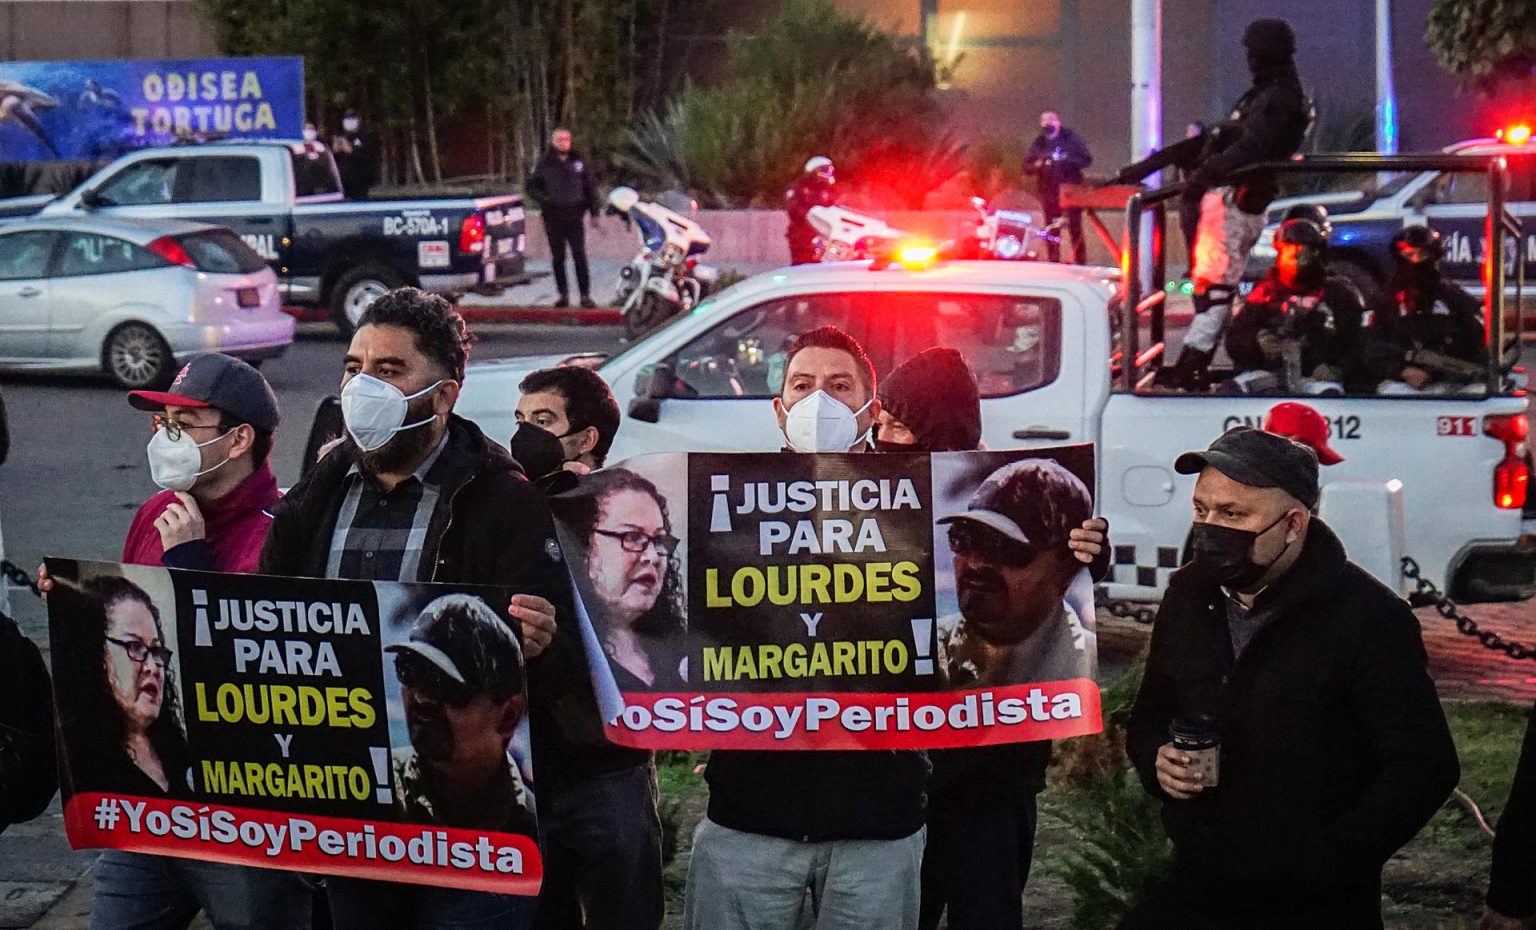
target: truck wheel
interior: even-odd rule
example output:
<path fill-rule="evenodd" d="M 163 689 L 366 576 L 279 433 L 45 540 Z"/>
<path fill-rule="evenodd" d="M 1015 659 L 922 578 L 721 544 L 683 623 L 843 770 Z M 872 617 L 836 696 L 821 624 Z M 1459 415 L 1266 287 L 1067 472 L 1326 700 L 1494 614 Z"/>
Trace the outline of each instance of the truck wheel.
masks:
<path fill-rule="evenodd" d="M 103 344 L 102 357 L 103 368 L 119 387 L 130 390 L 161 389 L 169 385 L 176 369 L 176 362 L 169 346 L 157 331 L 143 323 L 131 322 L 120 325 L 109 334 Z"/>
<path fill-rule="evenodd" d="M 1368 267 L 1360 262 L 1347 258 L 1340 258 L 1329 263 L 1328 269 L 1331 274 L 1345 279 L 1357 288 L 1368 305 L 1380 289 L 1381 285 Z"/>
<path fill-rule="evenodd" d="M 340 275 L 332 287 L 330 298 L 331 315 L 338 329 L 344 337 L 350 337 L 363 313 L 372 302 L 390 291 L 407 284 L 404 277 L 392 268 L 378 264 L 365 264 L 347 270 Z"/>

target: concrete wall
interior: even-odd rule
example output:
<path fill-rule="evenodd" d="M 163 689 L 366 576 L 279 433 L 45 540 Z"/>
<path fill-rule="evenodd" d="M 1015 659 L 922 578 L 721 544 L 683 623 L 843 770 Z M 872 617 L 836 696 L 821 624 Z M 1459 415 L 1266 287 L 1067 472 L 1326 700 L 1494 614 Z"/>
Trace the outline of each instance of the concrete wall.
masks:
<path fill-rule="evenodd" d="M 782 264 L 789 262 L 785 234 L 787 221 L 782 211 L 754 210 L 703 210 L 696 218 L 713 239 L 705 261 L 720 268 L 742 265 Z M 871 211 L 895 227 L 940 241 L 961 236 L 974 227 L 975 214 L 968 211 Z M 605 217 L 597 230 L 587 229 L 588 256 L 595 260 L 629 260 L 639 249 L 638 235 L 615 218 Z M 550 256 L 541 220 L 537 213 L 527 214 L 527 256 L 545 262 Z M 1113 258 L 1091 230 L 1087 230 L 1089 262 L 1097 264 L 1113 264 Z M 1118 242 L 1123 227 L 1123 214 L 1102 213 L 1101 218 Z M 1170 256 L 1170 268 L 1179 269 L 1182 257 Z M 1170 247 L 1182 248 L 1176 234 L 1170 236 Z"/>
<path fill-rule="evenodd" d="M 82 60 L 132 58 L 193 58 L 219 55 L 215 35 L 194 2 L 182 0 L 0 0 L 0 53 L 8 60 Z"/>

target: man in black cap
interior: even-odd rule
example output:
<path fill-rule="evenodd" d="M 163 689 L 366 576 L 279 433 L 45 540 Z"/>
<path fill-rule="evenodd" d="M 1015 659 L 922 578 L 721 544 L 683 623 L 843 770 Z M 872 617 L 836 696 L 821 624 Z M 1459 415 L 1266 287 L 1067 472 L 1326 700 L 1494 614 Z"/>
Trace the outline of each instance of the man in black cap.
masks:
<path fill-rule="evenodd" d="M 1280 19 L 1256 19 L 1247 26 L 1242 39 L 1254 83 L 1237 102 L 1228 120 L 1204 133 L 1199 159 L 1190 168 L 1181 210 L 1199 214 L 1192 254 L 1195 317 L 1185 336 L 1180 357 L 1170 376 L 1175 387 L 1202 388 L 1206 371 L 1231 315 L 1231 306 L 1249 255 L 1263 228 L 1265 210 L 1279 190 L 1272 174 L 1236 176 L 1239 171 L 1261 163 L 1288 159 L 1298 151 L 1313 120 L 1313 106 L 1304 91 L 1294 63 L 1295 36 L 1289 23 Z M 1122 170 L 1117 181 L 1134 182 L 1164 163 L 1155 157 Z"/>
<path fill-rule="evenodd" d="M 538 836 L 531 800 L 507 748 L 525 714 L 521 652 L 508 626 L 480 598 L 456 593 L 435 599 L 421 612 L 406 641 L 385 647 L 394 656 L 411 748 L 394 752 L 393 765 L 397 809 L 404 821 Z"/>
<path fill-rule="evenodd" d="M 1003 466 L 986 478 L 972 495 L 967 511 L 937 521 L 948 526 L 960 613 L 937 622 L 940 663 L 951 684 L 979 687 L 1093 677 L 1097 641 L 1090 625 L 1063 598 L 1084 566 L 1071 547 L 1073 531 L 1084 527 L 1092 517 L 1092 499 L 1083 481 L 1059 463 L 1049 459 L 1026 459 Z"/>
<path fill-rule="evenodd" d="M 1121 928 L 1381 928 L 1381 867 L 1438 809 L 1457 782 L 1460 766 L 1429 674 L 1418 622 L 1403 600 L 1349 560 L 1335 534 L 1312 513 L 1319 495 L 1317 459 L 1311 449 L 1272 433 L 1239 427 L 1218 438 L 1208 450 L 1180 455 L 1175 470 L 1199 476 L 1194 489 L 1193 561 L 1173 574 L 1157 617 L 1143 681 L 1127 729 L 1127 750 L 1148 791 L 1163 802 L 1162 819 L 1177 851 L 1172 875 L 1122 922 Z M 1170 726 L 1203 716 L 1218 736 L 1219 771 L 1209 783 L 1191 755 L 1170 742 Z"/>

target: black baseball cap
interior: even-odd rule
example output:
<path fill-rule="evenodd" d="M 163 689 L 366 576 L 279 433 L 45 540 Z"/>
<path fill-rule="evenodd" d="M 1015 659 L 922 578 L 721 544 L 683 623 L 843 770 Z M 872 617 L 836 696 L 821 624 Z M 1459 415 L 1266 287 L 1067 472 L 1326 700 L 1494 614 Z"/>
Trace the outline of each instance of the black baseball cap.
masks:
<path fill-rule="evenodd" d="M 970 522 L 987 527 L 1038 552 L 1066 546 L 1070 532 L 1092 516 L 1091 496 L 1085 484 L 1066 467 L 1051 459 L 1026 459 L 1007 464 L 990 474 L 974 492 L 964 512 L 940 519 L 938 523 Z"/>
<path fill-rule="evenodd" d="M 195 408 L 211 407 L 264 432 L 275 432 L 280 420 L 278 403 L 269 385 L 257 370 L 239 359 L 223 354 L 205 354 L 192 359 L 178 373 L 167 391 L 134 391 L 129 393 L 129 403 L 139 410 L 158 411 L 168 405 Z"/>
<path fill-rule="evenodd" d="M 1176 459 L 1174 467 L 1179 474 L 1198 474 L 1208 465 L 1236 482 L 1253 487 L 1282 489 L 1308 507 L 1316 506 L 1319 495 L 1319 468 L 1316 453 L 1305 445 L 1279 435 L 1250 427 L 1235 427 L 1216 439 L 1206 451 L 1186 451 Z"/>
<path fill-rule="evenodd" d="M 454 681 L 476 692 L 520 689 L 522 684 L 520 649 L 507 624 L 480 598 L 465 594 L 449 594 L 430 602 L 414 623 L 407 641 L 386 646 L 384 651 L 396 653 L 410 652 L 426 660 Z"/>

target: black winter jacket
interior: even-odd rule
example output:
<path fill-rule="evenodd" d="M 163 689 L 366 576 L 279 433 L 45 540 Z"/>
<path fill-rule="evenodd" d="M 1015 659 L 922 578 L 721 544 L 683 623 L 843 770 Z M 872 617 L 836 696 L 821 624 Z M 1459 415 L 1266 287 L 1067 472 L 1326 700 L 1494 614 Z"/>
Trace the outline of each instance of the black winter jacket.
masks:
<path fill-rule="evenodd" d="M 1209 138 L 1207 151 L 1188 181 L 1193 188 L 1203 189 L 1229 184 L 1231 173 L 1255 164 L 1288 159 L 1299 150 L 1312 121 L 1312 107 L 1292 63 L 1255 75 L 1254 84 L 1237 102 L 1229 120 L 1205 135 Z M 1279 190 L 1272 174 L 1243 177 L 1237 191 L 1236 206 L 1249 215 L 1261 215 Z"/>
<path fill-rule="evenodd" d="M 1394 277 L 1372 302 L 1368 346 L 1375 374 L 1380 378 L 1399 379 L 1410 354 L 1422 350 L 1437 353 L 1471 364 L 1479 364 L 1486 361 L 1482 305 L 1461 287 L 1437 277 L 1414 287 Z M 1456 380 L 1441 372 L 1431 372 L 1440 380 Z"/>
<path fill-rule="evenodd" d="M 1033 140 L 1026 154 L 1024 166 L 1026 172 L 1037 175 L 1039 195 L 1042 199 L 1054 201 L 1058 199 L 1061 185 L 1065 183 L 1080 184 L 1083 180 L 1083 171 L 1094 161 L 1086 144 L 1076 132 L 1063 126 L 1056 138 L 1050 138 L 1043 132 Z M 1060 159 L 1052 159 L 1053 153 L 1060 153 Z"/>
<path fill-rule="evenodd" d="M 1488 907 L 1502 915 L 1525 918 L 1536 914 L 1536 706 L 1533 706 L 1506 806 L 1499 819 L 1494 843 L 1490 882 L 1486 900 Z"/>
<path fill-rule="evenodd" d="M 595 175 L 591 164 L 585 161 L 582 155 L 572 148 L 563 160 L 552 147 L 544 154 L 525 184 L 525 192 L 547 213 L 554 212 L 579 216 L 585 212 L 598 217 L 601 207 L 597 192 Z"/>
<path fill-rule="evenodd" d="M 1221 589 L 1193 562 L 1174 573 L 1158 614 L 1145 673 L 1128 728 L 1127 749 L 1149 793 L 1164 799 L 1163 822 L 1177 849 L 1178 870 L 1228 911 L 1248 909 L 1273 921 L 1290 909 L 1339 902 L 1339 913 L 1354 917 L 1327 923 L 1331 927 L 1379 926 L 1379 884 L 1382 865 L 1426 823 L 1455 787 L 1460 773 L 1456 752 L 1431 679 L 1417 619 L 1403 600 L 1351 562 L 1333 532 L 1314 517 L 1298 561 L 1288 574 L 1259 595 L 1253 609 L 1262 613 L 1262 626 L 1235 662 Z M 1220 785 L 1189 800 L 1173 801 L 1159 787 L 1153 764 L 1174 717 L 1204 713 L 1216 717 L 1223 731 Z"/>
<path fill-rule="evenodd" d="M 450 419 L 448 443 L 438 461 L 444 475 L 439 502 L 430 519 L 417 581 L 506 586 L 514 592 L 543 596 L 556 606 L 558 631 L 544 653 L 528 663 L 529 710 L 536 765 L 542 784 L 557 788 L 568 781 L 645 763 L 649 754 L 609 744 L 604 737 L 579 635 L 570 628 L 574 620 L 569 577 L 557 544 L 552 520 L 542 494 L 526 479 L 510 453 L 486 437 L 476 425 L 456 415 Z M 348 438 L 324 457 L 276 505 L 259 566 L 260 574 L 323 578 L 338 514 L 346 492 L 345 476 L 357 458 L 357 446 Z"/>
<path fill-rule="evenodd" d="M 53 709 L 49 675 L 37 646 L 25 637 L 9 617 L 0 613 L 0 833 L 9 825 L 31 820 L 47 807 L 57 790 Z"/>

